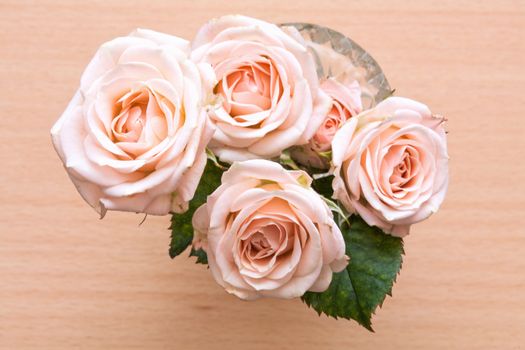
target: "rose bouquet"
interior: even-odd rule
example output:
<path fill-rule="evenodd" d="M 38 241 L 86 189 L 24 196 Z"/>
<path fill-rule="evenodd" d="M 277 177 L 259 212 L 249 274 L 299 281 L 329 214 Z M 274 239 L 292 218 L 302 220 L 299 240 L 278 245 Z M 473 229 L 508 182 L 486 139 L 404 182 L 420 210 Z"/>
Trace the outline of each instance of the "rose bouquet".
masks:
<path fill-rule="evenodd" d="M 371 330 L 371 316 L 391 290 L 402 263 L 403 238 L 413 225 L 437 211 L 444 198 L 448 181 L 448 160 L 444 118 L 433 114 L 426 105 L 406 98 L 394 97 L 376 61 L 349 39 L 324 27 L 302 24 L 276 25 L 244 16 L 227 16 L 205 23 L 191 42 L 171 35 L 140 29 L 102 45 L 83 73 L 78 91 L 51 131 L 53 144 L 78 192 L 102 217 L 110 210 L 172 216 L 170 252 L 172 259 L 188 249 L 198 263 L 207 264 L 216 282 L 228 292 L 248 301 L 263 297 L 300 298 L 320 314 L 352 319 Z"/>

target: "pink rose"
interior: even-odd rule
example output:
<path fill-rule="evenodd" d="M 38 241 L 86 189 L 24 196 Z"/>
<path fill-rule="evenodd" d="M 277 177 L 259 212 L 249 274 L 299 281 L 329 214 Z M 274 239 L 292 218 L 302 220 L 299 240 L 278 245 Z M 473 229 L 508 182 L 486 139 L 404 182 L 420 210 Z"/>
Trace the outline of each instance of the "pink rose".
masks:
<path fill-rule="evenodd" d="M 167 214 L 171 210 L 182 213 L 187 207 L 187 203 L 193 196 L 206 162 L 205 147 L 213 132 L 202 106 L 207 87 L 212 88 L 214 76 L 211 67 L 197 66 L 188 59 L 189 43 L 183 39 L 152 31 L 139 29 L 128 36 L 115 39 L 101 46 L 83 73 L 79 89 L 63 114 L 51 130 L 53 143 L 71 179 L 84 199 L 103 216 L 107 210 L 116 210 L 138 212 L 159 215 Z"/>
<path fill-rule="evenodd" d="M 321 85 L 321 89 L 330 96 L 332 101 L 330 110 L 326 114 L 322 123 L 308 144 L 294 148 L 292 152 L 292 157 L 300 163 L 309 166 L 321 169 L 329 168 L 328 158 L 321 156 L 319 153 L 330 151 L 332 139 L 339 128 L 349 119 L 362 111 L 361 94 L 359 83 L 355 80 L 348 84 L 343 84 L 333 78 L 328 78 Z"/>
<path fill-rule="evenodd" d="M 331 108 L 325 117 L 321 125 L 313 136 L 311 144 L 314 150 L 320 152 L 331 150 L 331 142 L 335 134 L 342 124 L 352 117 L 358 114 L 362 111 L 361 97 L 360 95 L 361 91 L 358 82 L 354 80 L 351 84 L 345 85 L 330 77 L 321 84 L 321 89 L 329 95 L 332 99 Z"/>
<path fill-rule="evenodd" d="M 335 177 L 333 182 L 334 198 L 340 200 L 347 210 L 358 213 L 368 224 L 376 226 L 395 236 L 403 236 L 409 233 L 410 225 L 425 219 L 437 210 L 443 201 L 448 185 L 448 161 L 446 137 L 442 124 L 444 118 L 432 115 L 427 106 L 409 99 L 397 97 L 392 97 L 385 100 L 372 109 L 350 119 L 337 133 L 332 141 L 333 169 Z"/>
<path fill-rule="evenodd" d="M 286 33 L 275 25 L 252 18 L 241 16 L 226 16 L 211 21 L 200 29 L 192 44 L 192 59 L 197 62 L 208 62 L 213 66 L 218 82 L 215 91 L 222 103 L 210 112 L 210 118 L 217 127 L 210 147 L 223 161 L 230 162 L 249 159 L 278 157 L 284 149 L 294 145 L 307 143 L 319 126 L 329 107 L 329 99 L 318 87 L 318 79 L 313 58 L 304 45 L 300 36 Z"/>
<path fill-rule="evenodd" d="M 222 178 L 222 184 L 208 197 L 208 201 L 195 212 L 193 220 L 197 245 L 207 250 L 209 266 L 216 281 L 229 292 L 243 299 L 255 299 L 262 296 L 282 298 L 292 298 L 302 296 L 307 290 L 320 292 L 327 289 L 331 281 L 333 272 L 339 272 L 346 267 L 348 259 L 345 255 L 345 243 L 331 212 L 321 197 L 310 187 L 311 179 L 304 171 L 287 171 L 278 164 L 267 160 L 251 160 L 233 164 Z"/>

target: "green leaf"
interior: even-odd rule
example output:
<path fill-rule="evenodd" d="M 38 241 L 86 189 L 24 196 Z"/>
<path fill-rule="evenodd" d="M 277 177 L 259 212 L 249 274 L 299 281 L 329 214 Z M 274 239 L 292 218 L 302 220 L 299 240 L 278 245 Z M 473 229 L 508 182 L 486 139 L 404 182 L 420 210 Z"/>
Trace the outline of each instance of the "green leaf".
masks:
<path fill-rule="evenodd" d="M 323 293 L 308 292 L 302 297 L 303 301 L 318 312 L 336 318 L 353 319 L 372 332 L 371 318 L 377 307 L 382 305 L 386 295 L 391 295 L 392 287 L 401 268 L 403 251 L 403 239 L 383 233 L 379 228 L 370 226 L 359 217 L 353 214 L 350 218 L 350 227 L 344 222 L 341 228 L 346 246 L 346 253 L 351 259 L 346 269 L 333 275 L 332 281 L 328 289 Z"/>
<path fill-rule="evenodd" d="M 341 225 L 345 220 L 348 225 L 350 223 L 348 219 L 348 217 L 346 213 L 341 207 L 338 203 L 335 202 L 330 199 L 323 196 L 320 197 L 325 201 L 325 202 L 330 210 L 334 213 L 334 218 L 338 224 L 339 225 Z"/>
<path fill-rule="evenodd" d="M 193 256 L 197 258 L 196 261 L 196 263 L 203 264 L 207 265 L 208 263 L 207 254 L 204 250 L 200 249 L 196 250 L 193 248 L 192 247 L 190 254 L 190 256 Z"/>
<path fill-rule="evenodd" d="M 170 257 L 174 258 L 183 252 L 191 243 L 193 239 L 193 235 L 192 218 L 194 213 L 197 208 L 206 202 L 207 196 L 213 192 L 220 184 L 223 170 L 216 165 L 214 159 L 208 159 L 207 164 L 196 191 L 194 197 L 189 204 L 189 209 L 185 212 L 181 214 L 172 213 L 170 230 L 172 231 L 169 253 Z M 190 253 L 190 256 L 197 256 L 197 262 L 207 261 L 206 253 L 202 251 L 196 254 Z"/>
<path fill-rule="evenodd" d="M 191 243 L 193 239 L 193 230 L 191 222 L 193 212 L 188 211 L 182 214 L 172 214 L 170 230 L 172 231 L 169 252 L 169 254 L 172 259 L 182 253 Z"/>
<path fill-rule="evenodd" d="M 331 198 L 333 195 L 332 182 L 334 178 L 333 174 L 328 176 L 324 176 L 319 178 L 314 178 L 314 180 L 312 184 L 312 188 L 318 193 L 327 198 Z"/>

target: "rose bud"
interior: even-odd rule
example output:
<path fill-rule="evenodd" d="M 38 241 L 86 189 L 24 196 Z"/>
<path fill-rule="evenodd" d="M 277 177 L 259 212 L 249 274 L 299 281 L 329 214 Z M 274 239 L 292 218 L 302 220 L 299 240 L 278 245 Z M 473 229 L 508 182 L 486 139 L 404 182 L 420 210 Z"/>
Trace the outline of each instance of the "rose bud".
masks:
<path fill-rule="evenodd" d="M 338 129 L 349 119 L 362 111 L 361 90 L 358 82 L 354 80 L 346 85 L 332 78 L 328 78 L 321 85 L 321 89 L 330 96 L 332 100 L 331 107 L 320 126 L 308 144 L 292 148 L 292 158 L 301 164 L 320 169 L 326 169 L 330 167 L 329 157 L 322 154 L 331 151 L 331 143 L 334 136 Z"/>

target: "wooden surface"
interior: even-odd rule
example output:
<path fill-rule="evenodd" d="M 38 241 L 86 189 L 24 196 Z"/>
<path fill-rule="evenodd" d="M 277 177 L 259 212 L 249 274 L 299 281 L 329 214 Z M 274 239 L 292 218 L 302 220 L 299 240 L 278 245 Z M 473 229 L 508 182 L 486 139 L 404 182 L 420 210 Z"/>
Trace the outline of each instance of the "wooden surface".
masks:
<path fill-rule="evenodd" d="M 525 1 L 349 1 L 255 1 L 241 0 L 219 1 L 12 1 L 0 0 L 0 349 L 13 349 L 345 349 L 525 349 L 525 141 Z M 207 270 L 184 257 L 172 261 L 167 254 L 169 217 L 151 217 L 139 228 L 142 216 L 112 212 L 101 222 L 75 191 L 51 146 L 49 130 L 74 93 L 85 65 L 101 43 L 142 26 L 190 38 L 207 19 L 226 13 L 243 13 L 275 22 L 303 21 L 322 24 L 343 32 L 365 47 L 381 64 L 398 95 L 419 99 L 449 118 L 449 144 L 451 159 L 451 187 L 440 213 L 416 227 L 406 241 L 407 256 L 393 294 L 374 318 L 375 335 L 350 322 L 320 317 L 297 301 L 262 300 L 253 303 L 241 302 L 218 287 Z"/>

